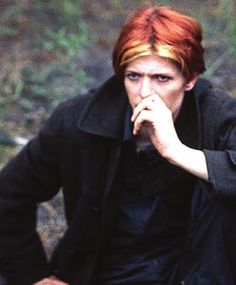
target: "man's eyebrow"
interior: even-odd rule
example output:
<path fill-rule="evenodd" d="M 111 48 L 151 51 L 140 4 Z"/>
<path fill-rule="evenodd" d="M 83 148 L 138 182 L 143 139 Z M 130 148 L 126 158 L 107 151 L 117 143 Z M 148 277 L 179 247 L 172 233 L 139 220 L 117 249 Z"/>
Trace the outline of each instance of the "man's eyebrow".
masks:
<path fill-rule="evenodd" d="M 130 72 L 139 73 L 141 72 L 130 69 L 126 69 L 125 73 L 126 72 Z"/>
<path fill-rule="evenodd" d="M 142 75 L 146 74 L 150 76 L 161 75 L 169 76 L 173 76 L 173 74 L 172 74 L 168 71 L 158 71 L 160 72 L 156 71 L 147 73 L 139 71 L 137 71 L 130 69 L 126 69 L 125 73 L 129 73 L 130 72 L 135 73 L 141 75 Z"/>

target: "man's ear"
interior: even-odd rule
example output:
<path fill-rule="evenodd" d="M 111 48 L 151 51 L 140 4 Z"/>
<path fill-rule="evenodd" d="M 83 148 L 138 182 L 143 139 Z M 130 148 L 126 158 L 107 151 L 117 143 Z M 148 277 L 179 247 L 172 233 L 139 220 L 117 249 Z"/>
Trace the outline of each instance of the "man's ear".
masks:
<path fill-rule="evenodd" d="M 191 80 L 185 85 L 185 90 L 188 91 L 192 89 L 196 83 L 196 82 L 198 78 L 198 76 L 195 77 Z"/>

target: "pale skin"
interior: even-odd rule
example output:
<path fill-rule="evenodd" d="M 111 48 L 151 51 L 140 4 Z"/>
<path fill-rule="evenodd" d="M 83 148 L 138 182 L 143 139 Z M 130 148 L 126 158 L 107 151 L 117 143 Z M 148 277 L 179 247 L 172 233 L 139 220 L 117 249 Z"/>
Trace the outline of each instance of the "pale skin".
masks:
<path fill-rule="evenodd" d="M 203 152 L 199 150 L 193 149 L 183 144 L 178 137 L 174 126 L 174 122 L 178 115 L 185 95 L 185 91 L 191 90 L 195 85 L 197 78 L 192 79 L 188 83 L 177 66 L 172 60 L 152 54 L 147 56 L 140 57 L 130 62 L 127 66 L 125 72 L 124 82 L 130 104 L 133 109 L 133 114 L 131 119 L 134 124 L 133 134 L 138 138 L 146 136 L 146 140 L 150 139 L 154 146 L 161 155 L 171 163 L 185 170 L 202 179 L 208 181 L 208 174 L 205 156 Z"/>
<path fill-rule="evenodd" d="M 34 285 L 68 285 L 70 284 L 61 281 L 56 278 L 57 277 L 52 276 L 47 278 L 46 278 L 40 281 L 33 284 Z"/>
<path fill-rule="evenodd" d="M 187 82 L 175 64 L 170 60 L 153 55 L 140 57 L 130 62 L 125 71 L 125 76 L 124 83 L 130 104 L 133 109 L 133 114 L 131 119 L 134 123 L 133 134 L 137 136 L 137 140 L 140 136 L 143 140 L 150 140 L 159 153 L 171 163 L 187 171 L 204 180 L 208 181 L 208 175 L 205 157 L 202 151 L 193 149 L 183 144 L 178 137 L 174 126 L 174 122 L 178 115 L 185 95 L 185 91 L 192 89 L 197 79 L 195 78 L 189 82 Z M 52 276 L 35 283 L 32 285 L 70 285 L 59 280 Z"/>

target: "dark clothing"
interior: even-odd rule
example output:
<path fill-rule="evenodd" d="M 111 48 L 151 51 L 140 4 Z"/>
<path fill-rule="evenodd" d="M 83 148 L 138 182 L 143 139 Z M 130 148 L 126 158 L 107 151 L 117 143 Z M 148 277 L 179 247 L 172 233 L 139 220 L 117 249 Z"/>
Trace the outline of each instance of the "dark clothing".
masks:
<path fill-rule="evenodd" d="M 117 221 L 112 232 L 111 241 L 102 251 L 101 263 L 98 274 L 100 279 L 96 283 L 100 285 L 147 284 L 153 284 L 158 285 L 163 283 L 167 284 L 167 279 L 183 252 L 184 242 L 186 235 L 190 209 L 192 191 L 196 178 L 188 173 L 181 175 L 176 179 L 176 183 L 183 186 L 190 192 L 186 193 L 179 188 L 179 192 L 182 196 L 184 203 L 179 207 L 170 202 L 166 195 L 166 188 L 160 185 L 167 182 L 169 177 L 164 178 L 159 176 L 163 167 L 170 167 L 170 164 L 162 157 L 152 145 L 148 145 L 143 149 L 137 150 L 135 143 L 132 139 L 132 132 L 130 115 L 125 125 L 125 136 L 126 140 L 122 147 L 121 165 L 123 182 L 120 206 L 120 211 L 118 215 Z M 187 125 L 188 120 L 187 115 L 192 112 L 185 112 L 193 109 L 193 102 L 187 98 L 184 103 L 182 110 L 183 114 L 180 115 L 175 125 L 177 132 L 181 132 Z M 165 170 L 170 176 L 170 168 Z M 180 140 L 184 140 L 183 136 Z M 176 167 L 171 166 L 175 170 Z"/>
<path fill-rule="evenodd" d="M 1 171 L 0 178 L 0 267 L 9 284 L 28 285 L 47 276 L 52 273 L 73 285 L 91 285 L 91 278 L 102 250 L 112 236 L 110 231 L 118 214 L 121 184 L 121 151 L 125 111 L 128 103 L 123 85 L 114 76 L 99 89 L 85 96 L 80 96 L 61 104 L 56 110 L 40 133 Z M 204 150 L 206 157 L 210 181 L 208 184 L 197 178 L 194 187 L 186 189 L 185 185 L 176 182 L 185 172 L 167 163 L 160 171 L 160 177 L 166 178 L 162 186 L 169 204 L 176 212 L 185 202 L 182 192 L 188 196 L 193 194 L 191 216 L 188 238 L 183 254 L 183 263 L 179 264 L 180 280 L 184 279 L 186 285 L 236 284 L 235 230 L 233 226 L 234 204 L 236 193 L 236 128 L 235 124 L 236 114 L 236 101 L 223 93 L 215 92 L 207 81 L 199 80 L 193 91 L 186 94 L 186 99 L 191 97 L 194 103 L 186 126 L 178 135 L 185 138 L 183 143 L 192 147 Z M 68 230 L 54 253 L 49 265 L 35 230 L 37 203 L 48 200 L 56 194 L 62 186 L 64 195 L 66 217 L 68 224 Z M 211 230 L 216 230 L 217 236 L 212 234 Z M 199 224 L 203 225 L 199 234 Z M 226 217 L 228 222 L 222 224 Z"/>
<path fill-rule="evenodd" d="M 175 211 L 173 206 L 170 206 L 163 190 L 159 188 L 160 180 L 158 176 L 160 169 L 166 161 L 154 149 L 150 150 L 144 150 L 136 153 L 135 146 L 127 143 L 124 150 L 124 155 L 122 165 L 122 172 L 124 179 L 124 184 L 122 189 L 120 211 L 118 215 L 117 221 L 112 232 L 111 242 L 102 251 L 102 256 L 101 265 L 98 273 L 100 277 L 96 284 L 102 285 L 141 284 L 161 284 L 167 274 L 170 272 L 183 251 L 183 242 L 186 235 L 186 229 L 190 203 L 189 199 L 185 199 L 186 203 L 183 208 Z"/>

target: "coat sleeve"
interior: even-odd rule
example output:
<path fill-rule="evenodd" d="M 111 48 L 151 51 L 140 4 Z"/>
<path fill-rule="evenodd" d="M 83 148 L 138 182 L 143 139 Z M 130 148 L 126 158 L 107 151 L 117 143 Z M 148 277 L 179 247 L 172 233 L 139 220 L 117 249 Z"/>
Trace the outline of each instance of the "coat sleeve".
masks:
<path fill-rule="evenodd" d="M 212 195 L 223 198 L 236 198 L 236 99 L 229 97 L 224 97 L 224 100 L 222 100 L 215 117 L 210 119 L 216 121 L 212 124 L 214 129 L 213 131 L 215 140 L 213 149 L 205 149 L 204 151 L 206 158 L 208 170 L 209 177 L 209 181 L 212 187 Z M 209 130 L 209 134 L 211 133 Z"/>
<path fill-rule="evenodd" d="M 0 174 L 0 271 L 9 284 L 29 285 L 43 278 L 49 274 L 47 261 L 43 247 L 36 231 L 36 217 L 37 203 L 48 200 L 56 194 L 60 187 L 59 162 L 58 144 L 60 143 L 61 116 L 59 107 L 51 117 L 43 128 L 36 137 L 32 139 L 22 151 L 4 167 Z"/>

